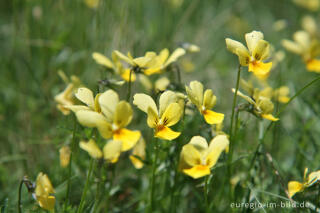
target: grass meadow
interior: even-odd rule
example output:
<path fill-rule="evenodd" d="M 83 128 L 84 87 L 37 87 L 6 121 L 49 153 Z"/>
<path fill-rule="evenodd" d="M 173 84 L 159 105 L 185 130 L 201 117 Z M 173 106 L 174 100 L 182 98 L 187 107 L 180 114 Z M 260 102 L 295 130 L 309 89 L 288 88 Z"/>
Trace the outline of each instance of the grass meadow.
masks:
<path fill-rule="evenodd" d="M 0 144 L 0 212 L 66 212 L 70 213 L 125 212 L 305 212 L 320 212 L 320 154 L 320 75 L 320 2 L 316 0 L 146 0 L 0 0 Z"/>

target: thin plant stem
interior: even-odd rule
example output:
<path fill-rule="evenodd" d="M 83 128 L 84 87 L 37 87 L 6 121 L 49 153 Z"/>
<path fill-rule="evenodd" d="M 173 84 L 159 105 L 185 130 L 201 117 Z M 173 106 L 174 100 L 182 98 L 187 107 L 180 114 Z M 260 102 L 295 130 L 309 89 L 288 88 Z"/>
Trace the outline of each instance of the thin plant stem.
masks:
<path fill-rule="evenodd" d="M 103 160 L 102 162 L 98 162 L 98 173 L 99 171 L 98 175 L 97 188 L 96 192 L 95 201 L 93 209 L 93 213 L 94 213 L 98 210 L 97 209 L 99 202 L 99 197 L 100 193 L 101 183 L 102 182 L 101 177 L 103 166 Z"/>
<path fill-rule="evenodd" d="M 90 162 L 89 170 L 86 181 L 84 189 L 82 194 L 81 199 L 79 206 L 77 210 L 77 213 L 83 212 L 82 211 L 83 209 L 86 196 L 90 181 L 91 175 L 93 171 L 94 163 L 94 159 L 92 158 Z"/>
<path fill-rule="evenodd" d="M 235 91 L 233 99 L 232 110 L 230 126 L 230 132 L 229 130 L 230 140 L 230 151 L 228 155 L 228 157 L 229 177 L 230 179 L 230 165 L 232 161 L 233 149 L 233 130 L 234 116 L 236 105 L 237 97 L 237 93 L 239 89 L 240 76 L 241 70 L 241 65 L 239 65 L 238 69 L 236 85 Z M 236 127 L 237 129 L 237 126 Z"/>
<path fill-rule="evenodd" d="M 209 213 L 209 209 L 208 198 L 208 176 L 206 176 L 204 182 L 205 180 L 204 189 L 204 195 L 205 203 L 206 211 L 204 212 Z"/>
<path fill-rule="evenodd" d="M 125 99 L 129 102 L 130 102 L 131 94 L 132 75 L 133 69 L 130 69 L 129 79 L 128 86 L 127 99 Z"/>
<path fill-rule="evenodd" d="M 159 147 L 158 140 L 156 137 L 156 139 L 153 146 L 154 147 L 155 155 L 154 159 L 153 160 L 152 171 L 151 184 L 150 201 L 150 212 L 153 212 L 154 208 L 154 195 L 155 179 L 155 175 L 157 164 L 158 157 L 159 151 Z"/>
<path fill-rule="evenodd" d="M 76 134 L 77 122 L 75 116 L 73 116 L 74 123 L 73 127 L 73 131 L 71 147 L 70 160 L 69 159 L 68 172 L 67 189 L 65 199 L 63 211 L 65 212 L 68 204 L 70 191 L 71 189 L 71 183 L 72 165 L 72 161 L 74 149 L 75 144 L 76 140 Z"/>
<path fill-rule="evenodd" d="M 24 183 L 25 180 L 23 180 L 25 179 L 21 180 L 19 186 L 18 201 L 18 213 L 22 213 L 22 209 L 21 198 L 22 187 Z"/>

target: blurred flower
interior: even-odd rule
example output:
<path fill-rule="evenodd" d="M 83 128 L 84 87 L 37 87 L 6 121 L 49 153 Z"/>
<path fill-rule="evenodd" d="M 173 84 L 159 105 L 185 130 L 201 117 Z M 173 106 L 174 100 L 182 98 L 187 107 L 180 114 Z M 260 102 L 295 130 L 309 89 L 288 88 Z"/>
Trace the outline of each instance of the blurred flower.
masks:
<path fill-rule="evenodd" d="M 304 31 L 308 32 L 311 36 L 311 37 L 315 38 L 317 36 L 318 32 L 318 28 L 317 23 L 312 16 L 308 15 L 307 15 L 302 18 L 302 22 L 301 24 Z"/>
<path fill-rule="evenodd" d="M 37 177 L 36 182 L 36 186 L 34 194 L 36 199 L 38 202 L 41 208 L 48 210 L 50 210 L 54 209 L 55 202 L 55 198 L 52 194 L 56 193 L 55 192 L 53 187 L 47 175 L 40 172 Z"/>
<path fill-rule="evenodd" d="M 42 7 L 38 5 L 36 7 L 35 5 L 32 9 L 32 13 L 33 17 L 37 20 L 40 20 L 42 18 L 43 12 Z"/>
<path fill-rule="evenodd" d="M 249 66 L 249 72 L 253 72 L 256 75 L 263 75 L 267 74 L 270 70 L 272 66 L 272 62 L 264 63 L 263 61 L 269 57 L 270 46 L 268 42 L 262 39 L 264 38 L 263 33 L 257 31 L 253 31 L 253 32 L 245 34 L 245 37 L 248 49 L 241 43 L 237 41 L 227 38 L 226 41 L 227 49 L 239 57 L 239 61 L 241 66 Z"/>
<path fill-rule="evenodd" d="M 319 8 L 320 4 L 319 0 L 293 0 L 294 3 L 299 6 L 309 10 L 312 11 L 317 11 Z"/>
<path fill-rule="evenodd" d="M 136 169 L 141 169 L 144 165 L 143 160 L 145 160 L 146 154 L 146 146 L 145 141 L 143 137 L 140 138 L 140 139 L 133 149 L 132 153 L 129 157 L 132 163 Z"/>
<path fill-rule="evenodd" d="M 320 59 L 316 59 L 316 57 L 320 56 L 320 43 L 318 40 L 312 39 L 308 32 L 304 31 L 299 31 L 295 33 L 294 32 L 293 39 L 295 41 L 288 40 L 286 39 L 282 40 L 282 44 L 287 50 L 292 52 L 301 56 L 303 60 L 306 64 L 306 67 L 308 71 L 318 72 L 319 74 L 320 70 Z"/>
<path fill-rule="evenodd" d="M 210 174 L 210 169 L 215 165 L 221 154 L 224 150 L 228 147 L 229 143 L 227 136 L 223 135 L 218 135 L 212 139 L 209 146 L 205 138 L 198 136 L 194 136 L 187 145 L 184 145 L 180 155 L 179 170 L 195 179 L 205 176 Z"/>
<path fill-rule="evenodd" d="M 171 91 L 167 91 L 162 93 L 159 100 L 159 111 L 153 99 L 148 95 L 140 93 L 134 95 L 133 104 L 137 106 L 137 107 L 148 115 L 147 121 L 148 127 L 155 129 L 155 137 L 167 140 L 172 140 L 178 137 L 182 133 L 173 131 L 168 127 L 175 125 L 180 119 L 183 111 L 180 104 L 178 102 L 180 97 L 175 93 Z"/>
<path fill-rule="evenodd" d="M 69 80 L 67 76 L 61 71 L 58 72 L 60 76 L 67 84 L 67 86 L 65 90 L 55 96 L 54 99 L 57 103 L 57 109 L 61 111 L 64 115 L 66 115 L 70 114 L 70 109 L 65 107 L 67 105 L 72 105 L 75 103 L 74 98 L 74 92 L 81 84 L 81 83 L 78 77 L 72 75 L 71 78 L 71 82 L 69 82 Z"/>
<path fill-rule="evenodd" d="M 319 170 L 315 172 L 310 173 L 307 178 L 308 168 L 306 168 L 304 172 L 304 178 L 303 182 L 294 181 L 290 181 L 288 184 L 288 188 L 289 196 L 292 197 L 297 193 L 303 191 L 304 191 L 305 188 L 312 186 L 312 185 L 320 180 L 320 170 Z"/>
<path fill-rule="evenodd" d="M 79 88 L 76 97 L 88 106 L 78 105 L 68 106 L 71 110 L 75 112 L 76 117 L 81 125 L 89 127 L 96 127 L 99 131 L 102 137 L 106 139 L 113 137 L 113 140 L 122 142 L 122 146 L 121 150 L 126 151 L 132 148 L 136 144 L 139 139 L 141 135 L 139 131 L 132 131 L 125 128 L 131 122 L 133 115 L 132 109 L 129 103 L 125 101 L 119 101 L 119 96 L 115 91 L 111 90 L 107 90 L 106 92 L 99 94 L 98 93 L 94 99 L 92 91 L 86 88 Z"/>
<path fill-rule="evenodd" d="M 189 52 L 193 53 L 198 52 L 200 51 L 200 47 L 194 44 L 189 43 L 187 42 L 183 42 L 185 43 L 181 43 L 180 46 L 188 52 Z"/>
<path fill-rule="evenodd" d="M 88 142 L 82 141 L 79 144 L 80 148 L 88 152 L 89 155 L 93 158 L 98 159 L 103 158 L 107 161 L 112 163 L 116 163 L 117 162 L 121 152 L 122 148 L 122 141 L 110 140 L 104 145 L 103 152 L 92 138 Z"/>
<path fill-rule="evenodd" d="M 87 6 L 88 7 L 92 9 L 96 9 L 99 5 L 99 1 L 101 0 L 84 0 L 84 1 Z"/>
<path fill-rule="evenodd" d="M 279 119 L 274 117 L 271 113 L 273 112 L 274 106 L 270 99 L 271 98 L 269 98 L 265 96 L 269 96 L 264 93 L 262 93 L 258 90 L 255 90 L 255 91 L 252 97 L 245 95 L 239 91 L 238 90 L 237 95 L 245 99 L 250 104 L 248 108 L 247 109 L 248 112 L 252 113 L 256 116 L 259 117 L 272 121 L 278 121 Z M 233 92 L 235 92 L 235 89 L 232 89 Z"/>
<path fill-rule="evenodd" d="M 136 76 L 135 73 L 131 72 L 130 69 L 131 68 L 126 68 L 124 67 L 115 53 L 114 51 L 112 54 L 112 61 L 108 58 L 100 53 L 94 52 L 92 55 L 93 58 L 96 62 L 98 64 L 112 70 L 117 74 L 124 80 L 128 82 L 130 79 L 132 83 L 133 82 L 136 80 Z M 130 77 L 130 72 L 131 74 L 131 80 Z"/>
<path fill-rule="evenodd" d="M 69 165 L 70 159 L 71 151 L 69 146 L 64 146 L 59 149 L 60 159 L 60 163 L 61 167 L 65 168 L 66 167 Z"/>
<path fill-rule="evenodd" d="M 272 26 L 272 28 L 276 31 L 281 31 L 287 27 L 287 21 L 285 19 L 281 19 L 276 21 L 275 21 Z"/>
<path fill-rule="evenodd" d="M 224 119 L 224 114 L 215 112 L 211 110 L 215 105 L 216 103 L 216 97 L 211 89 L 207 89 L 203 94 L 203 86 L 200 82 L 196 81 L 192 81 L 189 86 L 186 86 L 186 90 L 188 97 L 193 104 L 197 107 L 200 113 L 204 116 L 205 120 L 208 124 L 217 124 L 221 123 Z"/>
<path fill-rule="evenodd" d="M 160 91 L 165 91 L 169 85 L 170 84 L 170 80 L 166 77 L 162 77 L 158 79 L 155 82 L 155 89 L 158 93 Z"/>

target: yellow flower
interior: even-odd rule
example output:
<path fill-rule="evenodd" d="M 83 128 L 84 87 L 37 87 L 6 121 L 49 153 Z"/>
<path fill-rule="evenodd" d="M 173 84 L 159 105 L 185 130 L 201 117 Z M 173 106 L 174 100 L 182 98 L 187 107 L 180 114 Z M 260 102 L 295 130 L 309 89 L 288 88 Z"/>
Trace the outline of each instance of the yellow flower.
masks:
<path fill-rule="evenodd" d="M 117 162 L 121 152 L 122 148 L 122 143 L 121 141 L 111 140 L 108 141 L 103 148 L 103 150 L 102 151 L 93 139 L 90 139 L 88 142 L 82 141 L 79 144 L 80 148 L 88 152 L 89 155 L 93 158 L 98 159 L 103 158 L 108 162 L 115 163 Z"/>
<path fill-rule="evenodd" d="M 133 149 L 132 153 L 129 157 L 132 163 L 136 169 L 141 169 L 144 165 L 143 161 L 141 160 L 145 160 L 146 154 L 146 146 L 145 141 L 142 136 L 140 139 Z"/>
<path fill-rule="evenodd" d="M 126 151 L 132 148 L 136 144 L 139 139 L 141 135 L 139 131 L 132 131 L 125 128 L 131 122 L 133 115 L 132 109 L 129 103 L 125 101 L 119 101 L 119 97 L 117 93 L 112 90 L 108 90 L 101 94 L 97 94 L 94 99 L 92 91 L 86 88 L 79 88 L 76 97 L 88 106 L 78 105 L 70 106 L 70 109 L 74 111 L 78 120 L 81 125 L 92 128 L 95 127 L 98 129 L 103 138 L 108 139 L 113 137 L 113 140 L 122 142 L 122 151 Z"/>
<path fill-rule="evenodd" d="M 306 65 L 307 70 L 315 72 L 320 73 L 320 59 L 316 59 L 320 54 L 320 43 L 317 39 L 312 39 L 309 33 L 305 31 L 299 31 L 295 33 L 294 32 L 293 39 L 295 41 L 288 40 L 286 39 L 282 40 L 282 45 L 289 51 L 301 56 Z"/>
<path fill-rule="evenodd" d="M 178 137 L 182 133 L 173 131 L 168 127 L 175 125 L 180 119 L 182 114 L 182 110 L 181 105 L 177 102 L 179 102 L 179 96 L 175 93 L 171 91 L 167 91 L 160 95 L 159 104 L 159 111 L 153 99 L 148 95 L 140 93 L 134 95 L 133 104 L 137 106 L 137 107 L 148 115 L 147 121 L 148 127 L 155 129 L 155 137 L 167 140 L 172 140 Z"/>
<path fill-rule="evenodd" d="M 70 109 L 66 108 L 65 105 L 73 105 L 74 103 L 74 92 L 80 85 L 81 84 L 79 79 L 75 76 L 71 76 L 71 82 L 69 82 L 69 80 L 65 74 L 61 71 L 59 71 L 59 74 L 63 80 L 67 83 L 67 86 L 65 90 L 55 96 L 54 98 L 57 103 L 57 109 L 61 111 L 64 115 L 66 115 L 70 114 Z"/>
<path fill-rule="evenodd" d="M 128 82 L 130 79 L 130 68 L 126 68 L 123 66 L 115 52 L 112 53 L 112 61 L 108 58 L 100 53 L 94 52 L 92 55 L 93 59 L 95 60 L 97 64 L 101 65 L 109 69 L 112 69 L 117 74 L 124 80 Z M 136 79 L 136 74 L 132 72 L 131 75 L 131 82 L 134 82 Z"/>
<path fill-rule="evenodd" d="M 84 1 L 87 6 L 88 7 L 92 9 L 94 9 L 98 8 L 99 4 L 99 0 L 84 0 Z"/>
<path fill-rule="evenodd" d="M 320 5 L 320 1 L 318 0 L 293 0 L 294 3 L 299 6 L 309 10 L 312 11 L 316 11 L 318 10 Z"/>
<path fill-rule="evenodd" d="M 216 103 L 216 97 L 211 89 L 207 89 L 204 93 L 203 90 L 203 86 L 200 82 L 196 81 L 192 81 L 189 86 L 190 87 L 186 86 L 186 90 L 188 97 L 193 104 L 197 107 L 200 113 L 204 116 L 205 120 L 208 124 L 217 124 L 221 123 L 224 119 L 224 114 L 215 112 L 211 110 L 215 105 Z"/>
<path fill-rule="evenodd" d="M 249 72 L 253 72 L 256 75 L 263 75 L 267 74 L 270 70 L 272 66 L 272 62 L 266 63 L 262 62 L 269 57 L 270 46 L 268 42 L 262 39 L 264 38 L 263 33 L 257 31 L 253 31 L 253 32 L 245 34 L 245 37 L 248 49 L 241 43 L 237 41 L 227 38 L 226 41 L 227 49 L 239 57 L 239 61 L 241 66 L 249 66 Z"/>
<path fill-rule="evenodd" d="M 279 119 L 274 117 L 271 113 L 273 112 L 274 106 L 269 97 L 263 96 L 259 90 L 255 90 L 253 97 L 248 97 L 250 96 L 245 95 L 239 91 L 238 90 L 237 95 L 249 102 L 249 103 L 252 107 L 252 110 L 250 107 L 250 112 L 259 117 L 272 121 L 278 121 Z M 235 89 L 232 89 L 233 92 L 235 92 Z"/>
<path fill-rule="evenodd" d="M 315 172 L 310 173 L 307 178 L 308 168 L 306 168 L 304 172 L 304 181 L 302 182 L 294 181 L 290 181 L 288 184 L 288 188 L 289 196 L 292 197 L 297 193 L 302 191 L 306 188 L 312 186 L 312 185 L 320 180 L 320 170 L 319 170 Z"/>
<path fill-rule="evenodd" d="M 161 92 L 166 90 L 170 83 L 170 80 L 166 77 L 162 77 L 158 79 L 155 82 L 155 91 L 157 92 L 161 91 Z"/>
<path fill-rule="evenodd" d="M 187 51 L 193 53 L 199 52 L 200 51 L 200 47 L 194 44 L 189 43 L 185 42 L 180 45 L 180 46 Z"/>
<path fill-rule="evenodd" d="M 283 103 L 287 103 L 290 99 L 289 95 L 290 91 L 288 87 L 286 86 L 282 86 L 279 88 L 274 90 L 273 93 L 273 97 L 275 97 L 279 102 Z"/>
<path fill-rule="evenodd" d="M 229 145 L 229 141 L 226 135 L 218 135 L 212 139 L 209 146 L 206 139 L 200 136 L 194 136 L 187 145 L 183 146 L 180 156 L 179 169 L 184 173 L 194 178 L 194 179 L 202 177 L 210 174 L 210 170 L 216 163 L 218 159 L 221 154 Z"/>
<path fill-rule="evenodd" d="M 47 175 L 40 172 L 38 175 L 36 180 L 35 197 L 39 204 L 41 208 L 48 210 L 50 210 L 54 209 L 55 201 L 55 197 L 51 194 L 55 193 L 54 189 Z"/>
<path fill-rule="evenodd" d="M 66 167 L 69 165 L 70 159 L 71 151 L 69 147 L 70 146 L 64 146 L 59 149 L 60 159 L 60 163 L 61 167 L 65 168 Z"/>

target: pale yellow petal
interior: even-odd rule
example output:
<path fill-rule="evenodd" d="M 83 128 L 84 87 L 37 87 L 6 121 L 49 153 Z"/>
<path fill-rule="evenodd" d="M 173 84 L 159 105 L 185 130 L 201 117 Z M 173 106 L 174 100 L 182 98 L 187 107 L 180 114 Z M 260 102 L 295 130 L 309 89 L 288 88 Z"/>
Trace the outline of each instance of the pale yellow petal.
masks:
<path fill-rule="evenodd" d="M 270 47 L 269 43 L 267 41 L 263 40 L 259 40 L 257 43 L 257 44 L 254 50 L 253 51 L 252 55 L 255 59 L 256 60 L 258 61 L 267 59 L 269 57 Z"/>
<path fill-rule="evenodd" d="M 166 109 L 161 118 L 161 121 L 164 123 L 162 124 L 169 127 L 175 125 L 180 119 L 182 114 L 182 110 L 179 104 L 177 103 L 171 103 Z"/>
<path fill-rule="evenodd" d="M 202 154 L 203 154 L 207 151 L 208 147 L 208 143 L 207 143 L 206 139 L 200 136 L 194 136 L 194 138 L 193 136 L 188 144 L 190 144 L 194 146 L 194 148 L 195 148 Z"/>
<path fill-rule="evenodd" d="M 64 105 L 63 107 L 72 111 L 75 113 L 81 110 L 87 110 L 92 111 L 92 109 L 86 106 L 82 105 Z"/>
<path fill-rule="evenodd" d="M 69 146 L 62 146 L 59 150 L 60 166 L 63 168 L 67 167 L 69 165 L 71 153 L 71 150 Z"/>
<path fill-rule="evenodd" d="M 126 56 L 120 52 L 116 50 L 112 52 L 121 60 L 124 61 L 129 64 L 133 66 L 135 65 L 132 59 Z"/>
<path fill-rule="evenodd" d="M 305 186 L 301 183 L 297 181 L 290 181 L 288 184 L 288 192 L 290 197 L 292 197 L 297 193 L 303 191 L 304 187 Z"/>
<path fill-rule="evenodd" d="M 92 55 L 92 57 L 96 62 L 97 63 L 108 68 L 113 69 L 114 69 L 114 66 L 111 60 L 102 54 L 98 53 L 99 52 L 94 52 Z"/>
<path fill-rule="evenodd" d="M 160 129 L 157 129 L 156 134 L 155 132 L 155 137 L 156 137 L 166 140 L 173 140 L 178 137 L 179 137 L 181 133 L 180 132 L 176 132 L 170 129 L 169 127 L 164 126 Z"/>
<path fill-rule="evenodd" d="M 145 160 L 146 154 L 146 145 L 145 141 L 142 136 L 135 146 L 134 146 L 132 154 L 129 156 L 131 161 L 136 169 L 141 169 L 144 165 L 143 161 L 140 160 Z M 139 158 L 135 157 L 138 156 Z"/>
<path fill-rule="evenodd" d="M 113 137 L 114 140 L 116 141 L 120 141 L 122 142 L 122 146 L 121 151 L 126 151 L 134 147 L 140 138 L 141 137 L 141 133 L 138 131 L 133 131 L 123 128 L 114 132 Z"/>
<path fill-rule="evenodd" d="M 207 123 L 212 125 L 215 124 L 219 124 L 223 122 L 224 118 L 224 114 L 222 113 L 218 113 L 211 110 L 206 110 L 202 112 L 203 115 Z"/>
<path fill-rule="evenodd" d="M 94 109 L 94 99 L 93 92 L 87 88 L 78 88 L 78 89 L 75 95 L 80 101 L 84 103 L 91 108 Z"/>
<path fill-rule="evenodd" d="M 156 80 L 155 85 L 155 90 L 158 91 L 165 91 L 170 83 L 170 80 L 166 77 L 161 77 L 163 78 L 158 78 L 160 79 Z"/>
<path fill-rule="evenodd" d="M 320 169 L 319 171 L 313 172 L 309 174 L 307 179 L 306 186 L 308 187 L 312 185 L 320 180 Z"/>
<path fill-rule="evenodd" d="M 48 210 L 52 210 L 54 209 L 55 201 L 55 197 L 50 195 L 45 195 L 43 196 L 37 196 L 36 198 L 38 201 L 41 208 Z"/>
<path fill-rule="evenodd" d="M 307 32 L 303 31 L 298 31 L 294 33 L 293 37 L 294 41 L 300 45 L 305 50 L 309 48 L 311 43 L 311 39 L 309 34 Z"/>
<path fill-rule="evenodd" d="M 159 102 L 159 117 L 162 117 L 163 114 L 170 104 L 173 103 L 177 102 L 177 96 L 175 92 L 171 91 L 166 91 L 160 95 Z"/>
<path fill-rule="evenodd" d="M 141 110 L 146 113 L 148 113 L 148 108 L 150 107 L 153 111 L 158 112 L 157 106 L 156 105 L 153 99 L 148 95 L 140 93 L 138 93 L 134 95 L 134 97 L 133 104 L 135 105 Z"/>
<path fill-rule="evenodd" d="M 235 54 L 239 57 L 239 61 L 242 66 L 247 66 L 249 61 L 250 61 L 250 55 L 248 49 L 241 43 L 237 41 L 228 38 L 224 41 L 226 41 L 226 45 L 228 50 Z"/>
<path fill-rule="evenodd" d="M 177 61 L 178 59 L 179 58 L 185 54 L 187 52 L 182 48 L 177 48 L 169 57 L 165 64 L 164 63 L 164 67 L 166 67 L 172 63 Z"/>
<path fill-rule="evenodd" d="M 132 71 L 129 69 L 124 69 L 122 73 L 121 74 L 122 79 L 128 82 L 131 81 L 129 82 L 134 82 L 136 79 L 136 74 Z M 131 78 L 130 76 L 131 74 Z"/>
<path fill-rule="evenodd" d="M 133 113 L 132 109 L 129 103 L 125 101 L 120 101 L 117 105 L 115 111 L 113 122 L 113 123 L 117 125 L 117 127 L 122 128 L 126 126 L 130 123 L 132 119 Z"/>
<path fill-rule="evenodd" d="M 183 169 L 183 172 L 188 175 L 195 179 L 200 178 L 206 176 L 210 174 L 210 168 L 207 166 L 202 165 L 198 165 L 196 166 L 195 166 L 189 169 Z"/>
<path fill-rule="evenodd" d="M 303 47 L 302 47 L 298 44 L 297 43 L 290 40 L 285 39 L 281 41 L 282 46 L 289 51 L 296 54 L 301 55 L 304 51 Z"/>
<path fill-rule="evenodd" d="M 216 96 L 214 95 L 212 90 L 211 89 L 207 89 L 204 94 L 203 104 L 205 108 L 210 110 L 211 109 L 215 106 L 216 102 Z"/>
<path fill-rule="evenodd" d="M 189 86 L 190 87 L 186 86 L 186 90 L 188 97 L 192 103 L 198 107 L 199 108 L 201 108 L 203 101 L 203 84 L 198 81 L 194 81 L 190 82 Z"/>
<path fill-rule="evenodd" d="M 93 139 L 90 139 L 88 142 L 82 141 L 79 143 L 80 148 L 88 152 L 89 155 L 93 158 L 99 159 L 100 158 L 104 155 L 103 154 L 101 150 Z"/>
<path fill-rule="evenodd" d="M 181 152 L 182 152 L 182 156 L 185 162 L 191 167 L 201 164 L 201 155 L 199 151 L 191 144 L 186 144 L 188 145 L 184 145 Z"/>
<path fill-rule="evenodd" d="M 100 95 L 98 101 L 101 108 L 102 113 L 104 114 L 109 122 L 112 122 L 116 108 L 119 102 L 119 97 L 117 93 L 115 91 L 111 90 L 108 90 L 106 91 Z"/>
<path fill-rule="evenodd" d="M 243 93 L 238 90 L 237 93 L 237 95 L 241 97 L 247 101 L 251 104 L 255 105 L 255 103 L 253 99 L 252 98 L 248 96 L 243 94 Z M 232 87 L 232 92 L 235 93 L 235 89 L 233 88 Z"/>
<path fill-rule="evenodd" d="M 245 35 L 245 39 L 247 44 L 248 50 L 249 48 L 250 53 L 254 53 L 253 52 L 257 45 L 260 39 L 261 41 L 264 38 L 263 33 L 262 33 L 258 31 L 253 31 L 250 33 L 246 33 Z"/>
<path fill-rule="evenodd" d="M 148 116 L 147 119 L 147 123 L 150 128 L 154 128 L 156 127 L 159 120 L 159 118 L 157 114 L 157 112 L 155 112 L 150 106 L 148 109 L 148 114 L 147 112 Z"/>
<path fill-rule="evenodd" d="M 206 166 L 207 164 L 209 168 L 213 167 L 216 163 L 219 157 L 224 150 L 226 150 L 229 145 L 229 140 L 227 136 L 225 135 L 218 135 L 211 140 L 208 150 L 208 154 L 206 160 Z"/>
<path fill-rule="evenodd" d="M 103 153 L 104 159 L 108 161 L 108 162 L 115 163 L 117 162 L 120 155 L 122 146 L 122 142 L 120 141 L 111 140 L 107 142 L 103 149 Z"/>

